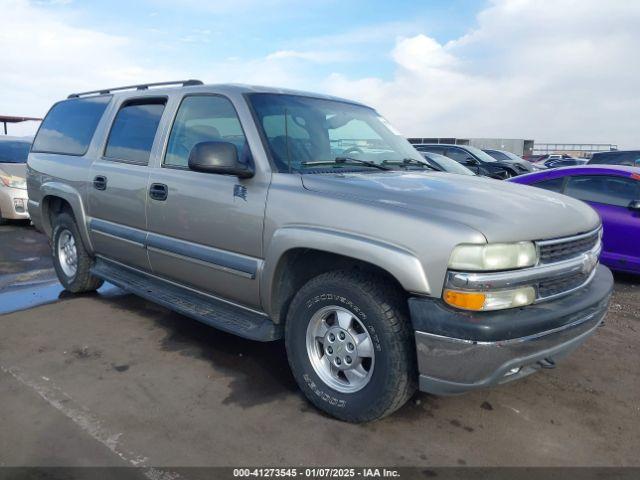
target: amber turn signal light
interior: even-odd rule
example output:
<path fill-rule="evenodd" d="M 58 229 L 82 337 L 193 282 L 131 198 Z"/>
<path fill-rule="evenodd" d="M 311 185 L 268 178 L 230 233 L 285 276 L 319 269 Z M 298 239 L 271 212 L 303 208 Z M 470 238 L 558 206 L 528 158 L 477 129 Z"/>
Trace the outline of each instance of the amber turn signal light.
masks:
<path fill-rule="evenodd" d="M 472 292 L 465 292 L 450 290 L 445 290 L 443 298 L 447 304 L 458 308 L 470 310 L 481 310 L 485 304 L 486 295 L 482 293 Z"/>

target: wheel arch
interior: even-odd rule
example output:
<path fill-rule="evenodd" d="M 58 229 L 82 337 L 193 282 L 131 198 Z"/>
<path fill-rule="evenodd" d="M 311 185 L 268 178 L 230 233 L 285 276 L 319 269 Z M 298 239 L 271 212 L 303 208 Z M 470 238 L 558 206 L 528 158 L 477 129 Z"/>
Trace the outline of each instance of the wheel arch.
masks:
<path fill-rule="evenodd" d="M 369 271 L 389 280 L 394 286 L 407 292 L 429 294 L 430 288 L 421 262 L 411 253 L 398 247 L 349 233 L 306 227 L 288 227 L 280 230 L 272 237 L 261 275 L 261 299 L 264 309 L 276 323 L 283 323 L 289 305 L 297 290 L 313 277 L 330 270 L 355 268 Z"/>
<path fill-rule="evenodd" d="M 42 223 L 42 228 L 50 239 L 53 227 L 53 219 L 56 214 L 65 211 L 69 212 L 74 217 L 80 235 L 85 246 L 89 252 L 93 252 L 88 230 L 84 206 L 80 193 L 72 187 L 66 184 L 59 182 L 49 182 L 41 185 L 42 199 L 40 203 Z"/>

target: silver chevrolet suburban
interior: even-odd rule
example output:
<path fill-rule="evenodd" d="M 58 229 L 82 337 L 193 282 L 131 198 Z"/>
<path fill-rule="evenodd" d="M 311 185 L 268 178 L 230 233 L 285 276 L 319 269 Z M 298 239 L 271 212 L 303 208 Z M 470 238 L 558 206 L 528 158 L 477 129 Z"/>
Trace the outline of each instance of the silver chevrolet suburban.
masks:
<path fill-rule="evenodd" d="M 403 405 L 416 389 L 444 396 L 500 384 L 555 365 L 556 361 L 586 340 L 604 319 L 613 283 L 611 272 L 597 263 L 602 241 L 599 216 L 584 203 L 549 191 L 484 178 L 433 171 L 416 150 L 374 109 L 352 101 L 295 91 L 239 85 L 205 85 L 195 79 L 179 82 L 141 85 L 74 94 L 52 107 L 37 132 L 28 161 L 29 212 L 35 225 L 50 236 L 55 267 L 60 281 L 71 293 L 95 290 L 104 280 L 222 330 L 259 342 L 283 339 L 293 375 L 307 398 L 320 409 L 348 422 L 370 421 L 391 413 Z"/>

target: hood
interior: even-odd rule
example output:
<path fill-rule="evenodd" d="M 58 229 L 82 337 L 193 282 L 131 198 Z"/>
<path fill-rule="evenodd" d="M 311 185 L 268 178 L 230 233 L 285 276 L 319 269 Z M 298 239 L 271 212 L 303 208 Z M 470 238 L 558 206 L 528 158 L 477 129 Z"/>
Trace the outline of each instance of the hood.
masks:
<path fill-rule="evenodd" d="M 584 203 L 569 197 L 537 188 L 480 177 L 438 172 L 394 172 L 373 173 L 315 174 L 302 175 L 304 188 L 334 196 L 348 197 L 379 204 L 387 208 L 402 208 L 434 220 L 462 223 L 482 233 L 489 242 L 503 242 L 547 239 L 568 236 L 592 230 L 601 223 L 596 211 Z"/>
<path fill-rule="evenodd" d="M 26 171 L 27 163 L 0 163 L 0 172 L 3 172 L 8 175 L 19 178 L 24 179 L 26 178 Z"/>
<path fill-rule="evenodd" d="M 534 170 L 532 165 L 531 162 L 525 161 L 527 160 L 523 160 L 521 161 L 514 161 L 514 162 L 525 170 L 529 172 L 531 172 Z"/>

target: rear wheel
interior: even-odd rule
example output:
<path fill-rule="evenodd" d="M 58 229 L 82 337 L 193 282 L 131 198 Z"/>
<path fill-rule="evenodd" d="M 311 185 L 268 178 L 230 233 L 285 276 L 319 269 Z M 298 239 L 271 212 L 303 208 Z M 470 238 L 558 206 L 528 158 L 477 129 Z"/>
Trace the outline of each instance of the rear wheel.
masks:
<path fill-rule="evenodd" d="M 91 274 L 90 270 L 93 260 L 83 245 L 75 220 L 69 213 L 63 212 L 56 216 L 53 222 L 52 245 L 52 253 L 55 271 L 60 281 L 66 290 L 76 293 L 94 291 L 102 285 L 103 281 Z"/>
<path fill-rule="evenodd" d="M 385 284 L 384 280 L 374 275 L 348 271 L 335 271 L 320 275 L 307 283 L 296 295 L 289 309 L 285 331 L 285 340 L 290 365 L 295 378 L 308 399 L 320 409 L 340 419 L 353 422 L 371 421 L 388 415 L 404 404 L 416 390 L 415 349 L 412 330 L 406 314 L 406 301 L 399 292 Z"/>

